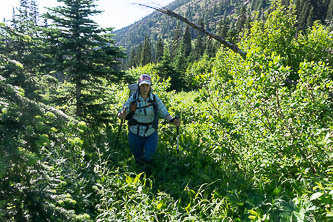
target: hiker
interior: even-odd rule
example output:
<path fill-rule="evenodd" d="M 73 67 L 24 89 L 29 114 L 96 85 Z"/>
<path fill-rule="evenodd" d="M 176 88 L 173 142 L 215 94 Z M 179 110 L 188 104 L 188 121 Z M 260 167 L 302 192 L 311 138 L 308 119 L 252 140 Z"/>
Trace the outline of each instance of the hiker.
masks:
<path fill-rule="evenodd" d="M 165 106 L 159 97 L 151 92 L 151 77 L 145 73 L 138 78 L 138 89 L 127 101 L 123 106 L 122 110 L 118 114 L 118 118 L 128 120 L 128 124 L 129 130 L 128 139 L 131 151 L 134 156 L 137 163 L 150 163 L 158 145 L 158 135 L 157 130 L 159 117 L 160 117 L 177 126 L 181 125 L 179 118 L 173 118 L 168 112 Z"/>

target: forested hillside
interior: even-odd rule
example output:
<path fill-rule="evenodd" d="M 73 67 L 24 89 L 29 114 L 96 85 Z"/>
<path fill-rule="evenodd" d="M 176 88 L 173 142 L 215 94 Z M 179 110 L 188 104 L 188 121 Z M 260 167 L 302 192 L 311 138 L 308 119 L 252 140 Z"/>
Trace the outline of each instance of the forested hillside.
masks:
<path fill-rule="evenodd" d="M 103 29 L 90 19 L 96 12 L 95 1 L 87 0 L 74 1 L 62 0 L 63 5 L 51 9 L 42 16 L 38 13 L 37 0 L 21 0 L 19 9 L 10 21 L 0 25 L 0 221 L 236 221 L 333 221 L 333 28 L 331 23 L 321 18 L 332 18 L 332 1 L 250 1 L 251 21 L 238 32 L 226 37 L 245 52 L 244 56 L 211 39 L 212 48 L 199 46 L 207 37 L 176 21 L 185 30 L 179 41 L 160 39 L 161 57 L 154 62 L 147 60 L 128 69 L 120 69 L 121 61 L 126 55 L 109 29 Z M 143 73 L 151 74 L 153 90 L 162 100 L 172 116 L 179 115 L 182 122 L 177 135 L 177 128 L 160 120 L 158 131 L 159 138 L 158 147 L 152 163 L 138 166 L 129 149 L 126 122 L 120 121 L 116 116 L 129 95 L 127 85 L 134 82 Z M 322 17 L 301 27 L 299 3 L 327 5 L 325 14 L 317 8 L 309 11 Z M 176 1 L 168 7 L 178 8 L 195 1 Z M 142 47 L 150 45 L 148 28 L 144 33 L 147 37 Z M 202 48 L 201 54 L 192 54 L 193 50 Z M 266 2 L 266 10 L 261 10 L 261 5 Z M 154 12 L 152 16 L 167 17 Z M 232 5 L 243 1 L 232 0 Z M 205 1 L 196 1 L 200 5 Z"/>
<path fill-rule="evenodd" d="M 131 25 L 122 29 L 114 31 L 117 44 L 124 47 L 129 55 L 123 62 L 124 68 L 142 65 L 152 62 L 158 62 L 163 54 L 160 49 L 162 45 L 169 48 L 171 55 L 176 55 L 181 41 L 185 38 L 189 39 L 187 44 L 192 44 L 192 49 L 189 53 L 191 61 L 196 60 L 205 53 L 210 57 L 214 57 L 216 52 L 220 45 L 212 43 L 210 39 L 203 37 L 193 29 L 186 30 L 186 24 L 180 22 L 173 18 L 158 12 L 154 13 Z M 236 43 L 239 41 L 238 36 L 243 29 L 251 27 L 251 22 L 255 19 L 253 12 L 258 10 L 260 19 L 266 20 L 264 13 L 273 1 L 263 0 L 183 0 L 177 0 L 167 6 L 167 8 L 183 16 L 191 21 L 220 36 L 231 42 Z M 319 20 L 326 25 L 332 21 L 333 5 L 330 0 L 313 1 L 305 0 L 294 0 L 297 11 L 297 30 L 304 30 L 308 27 L 312 26 L 314 21 Z M 290 0 L 283 0 L 282 4 L 288 5 Z M 151 55 L 147 56 L 147 49 Z M 151 6 L 156 6 L 152 2 Z M 142 54 L 146 54 L 145 59 Z"/>

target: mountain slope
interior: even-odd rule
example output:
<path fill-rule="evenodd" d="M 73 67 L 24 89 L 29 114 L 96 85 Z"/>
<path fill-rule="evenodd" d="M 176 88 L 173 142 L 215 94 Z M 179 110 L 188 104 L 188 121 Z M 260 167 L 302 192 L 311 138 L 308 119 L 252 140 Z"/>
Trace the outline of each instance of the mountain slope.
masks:
<path fill-rule="evenodd" d="M 236 36 L 245 26 L 249 26 L 253 17 L 250 13 L 255 10 L 260 12 L 261 16 L 274 0 L 176 0 L 165 7 L 185 17 L 196 24 L 202 25 L 208 30 L 218 34 L 232 42 L 237 40 Z M 158 38 L 169 41 L 174 40 L 183 35 L 186 25 L 176 19 L 163 14 L 159 12 L 154 12 L 131 25 L 121 29 L 114 31 L 116 44 L 124 47 L 127 53 L 138 46 L 143 43 L 145 37 L 149 37 L 155 47 Z M 295 0 L 297 11 L 299 29 L 303 30 L 312 25 L 315 20 L 319 20 L 324 23 L 328 21 L 332 18 L 332 0 L 311 1 L 307 0 Z M 193 41 L 199 33 L 191 28 L 190 33 Z M 289 4 L 290 0 L 279 0 L 284 4 Z"/>
<path fill-rule="evenodd" d="M 152 13 L 141 20 L 129 26 L 114 32 L 115 36 L 114 38 L 118 44 L 122 46 L 127 50 L 143 42 L 145 35 L 149 35 L 153 41 L 160 37 L 167 39 L 172 37 L 177 23 L 176 19 L 157 12 Z M 166 8 L 174 11 L 179 14 L 183 15 L 190 20 L 194 22 L 198 22 L 200 18 L 212 25 L 214 30 L 217 23 L 225 12 L 232 13 L 237 6 L 246 2 L 243 0 L 236 0 L 232 1 L 228 0 L 178 0 L 166 6 Z M 182 29 L 184 30 L 185 25 L 181 24 Z M 234 2 L 231 5 L 230 2 Z"/>

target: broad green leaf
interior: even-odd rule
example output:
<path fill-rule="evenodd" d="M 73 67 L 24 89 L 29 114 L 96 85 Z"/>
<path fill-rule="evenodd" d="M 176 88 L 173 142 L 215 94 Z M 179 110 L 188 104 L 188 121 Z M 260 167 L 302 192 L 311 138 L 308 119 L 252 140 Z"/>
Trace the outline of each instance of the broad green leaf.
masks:
<path fill-rule="evenodd" d="M 135 184 L 139 181 L 141 176 L 143 173 L 144 172 L 142 172 L 138 174 L 135 178 L 133 182 Z"/>
<path fill-rule="evenodd" d="M 319 198 L 324 194 L 320 192 L 315 192 L 317 193 L 312 194 L 310 198 L 311 202 L 313 200 L 315 200 Z"/>

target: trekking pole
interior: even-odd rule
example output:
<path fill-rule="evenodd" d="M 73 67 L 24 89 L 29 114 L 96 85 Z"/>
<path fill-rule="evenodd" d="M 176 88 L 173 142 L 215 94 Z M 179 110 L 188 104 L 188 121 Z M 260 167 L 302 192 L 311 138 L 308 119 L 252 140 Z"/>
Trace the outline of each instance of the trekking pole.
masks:
<path fill-rule="evenodd" d="M 121 130 L 124 120 L 125 119 L 121 119 L 121 122 L 119 127 L 118 130 L 117 136 L 115 142 L 114 147 L 116 147 L 118 140 Z"/>
<path fill-rule="evenodd" d="M 176 150 L 177 152 L 177 156 L 179 152 L 179 126 L 177 126 L 176 128 L 177 138 L 176 136 L 177 144 Z M 179 116 L 175 116 L 175 119 L 179 119 Z"/>
<path fill-rule="evenodd" d="M 177 146 L 176 151 L 177 149 L 177 156 L 179 152 L 179 126 L 177 126 Z"/>
<path fill-rule="evenodd" d="M 114 147 L 116 147 L 118 140 L 121 130 L 124 120 L 125 119 L 121 119 L 121 123 L 118 129 L 117 138 L 116 136 Z M 125 109 L 126 111 L 126 108 Z"/>

